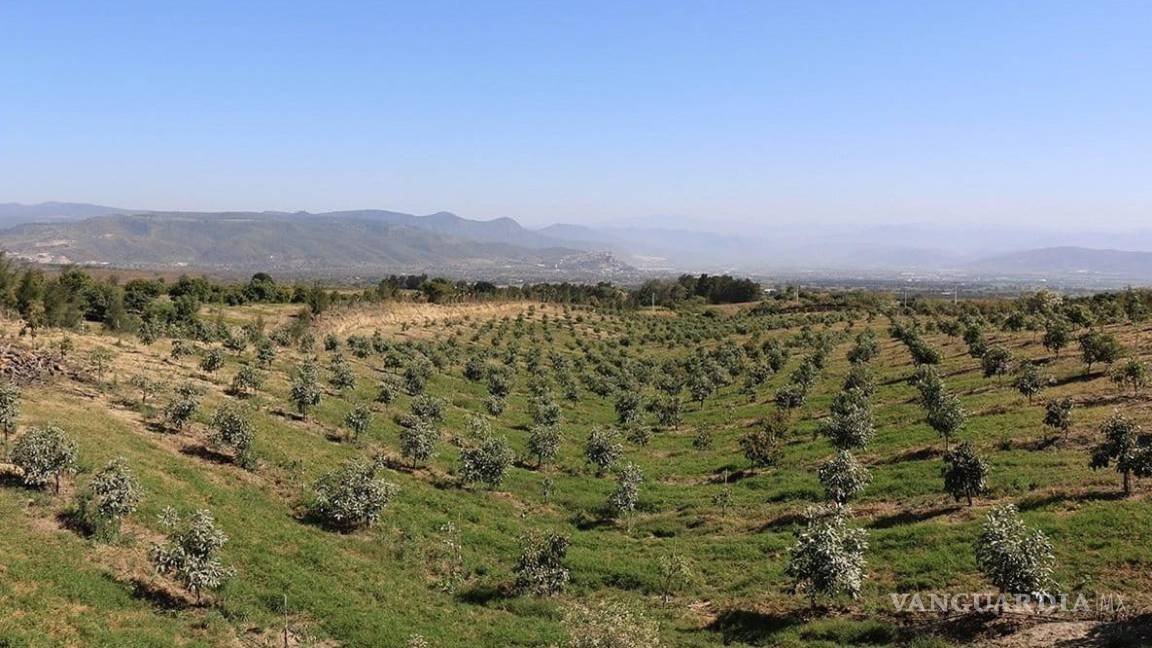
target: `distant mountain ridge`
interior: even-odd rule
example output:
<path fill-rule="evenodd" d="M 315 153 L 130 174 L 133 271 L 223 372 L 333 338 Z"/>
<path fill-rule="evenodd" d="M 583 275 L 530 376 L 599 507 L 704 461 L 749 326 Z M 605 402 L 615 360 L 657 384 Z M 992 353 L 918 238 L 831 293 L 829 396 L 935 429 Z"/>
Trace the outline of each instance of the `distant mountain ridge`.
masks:
<path fill-rule="evenodd" d="M 25 223 L 0 232 L 0 246 L 15 256 L 43 263 L 99 264 L 120 267 L 183 267 L 222 270 L 271 270 L 304 273 L 359 272 L 431 272 L 541 278 L 563 277 L 606 278 L 633 272 L 631 268 L 608 254 L 592 251 L 524 229 L 510 219 L 472 221 L 444 212 L 422 217 L 377 209 L 319 214 L 270 212 L 168 212 L 134 211 L 46 223 Z"/>
<path fill-rule="evenodd" d="M 967 264 L 969 270 L 987 273 L 1001 273 L 1009 275 L 1075 275 L 1079 274 L 1101 275 L 1138 280 L 1152 280 L 1152 252 L 1130 251 L 1110 249 L 1099 249 L 1070 246 L 1061 246 L 1028 250 L 993 256 Z"/>
<path fill-rule="evenodd" d="M 1152 229 L 1129 232 L 1070 232 L 970 225 L 898 224 L 857 228 L 784 222 L 771 227 L 752 227 L 742 235 L 687 230 L 674 227 L 555 224 L 532 230 L 512 219 L 472 220 L 444 211 L 421 215 L 375 209 L 322 212 L 192 212 L 135 210 L 88 204 L 58 202 L 35 205 L 0 203 L 0 246 L 15 256 L 45 263 L 77 263 L 137 267 L 286 270 L 303 274 L 334 272 L 422 272 L 497 277 L 621 280 L 626 277 L 687 272 L 729 273 L 762 276 L 793 272 L 843 274 L 945 273 L 951 276 L 1042 278 L 1076 277 L 1152 283 L 1152 252 L 1117 249 L 1123 247 L 1152 249 Z"/>

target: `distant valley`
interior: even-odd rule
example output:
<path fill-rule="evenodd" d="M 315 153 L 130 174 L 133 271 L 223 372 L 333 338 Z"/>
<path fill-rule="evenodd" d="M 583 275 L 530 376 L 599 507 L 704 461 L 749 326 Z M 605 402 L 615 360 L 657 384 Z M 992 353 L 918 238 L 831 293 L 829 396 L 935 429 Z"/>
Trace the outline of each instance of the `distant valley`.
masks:
<path fill-rule="evenodd" d="M 894 225 L 863 228 L 786 225 L 741 235 L 656 226 L 555 224 L 532 230 L 509 218 L 471 220 L 446 211 L 420 215 L 373 209 L 326 212 L 180 212 L 128 209 L 81 203 L 54 202 L 34 205 L 0 204 L 0 247 L 14 257 L 46 264 L 78 264 L 129 268 L 202 270 L 221 272 L 271 271 L 301 276 L 350 277 L 409 272 L 479 277 L 508 281 L 560 280 L 634 282 L 649 277 L 687 272 L 734 273 L 765 277 L 805 274 L 878 277 L 929 276 L 974 280 L 1066 281 L 1085 286 L 1105 286 L 1152 280 L 1152 233 L 1051 232 L 985 228 Z"/>

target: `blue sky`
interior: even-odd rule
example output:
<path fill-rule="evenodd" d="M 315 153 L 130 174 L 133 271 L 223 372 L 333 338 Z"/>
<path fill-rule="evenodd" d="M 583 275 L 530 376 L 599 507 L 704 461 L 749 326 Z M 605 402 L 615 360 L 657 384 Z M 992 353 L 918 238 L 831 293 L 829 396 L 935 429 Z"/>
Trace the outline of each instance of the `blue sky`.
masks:
<path fill-rule="evenodd" d="M 807 222 L 984 222 L 1120 228 L 1144 224 L 1152 204 L 1152 2 L 836 2 L 194 2 L 64 2 L 0 0 L 0 201 L 73 200 L 143 208 L 316 210 L 376 207 L 423 213 L 446 209 L 474 219 L 509 216 L 534 224 L 668 218 L 728 226 Z"/>

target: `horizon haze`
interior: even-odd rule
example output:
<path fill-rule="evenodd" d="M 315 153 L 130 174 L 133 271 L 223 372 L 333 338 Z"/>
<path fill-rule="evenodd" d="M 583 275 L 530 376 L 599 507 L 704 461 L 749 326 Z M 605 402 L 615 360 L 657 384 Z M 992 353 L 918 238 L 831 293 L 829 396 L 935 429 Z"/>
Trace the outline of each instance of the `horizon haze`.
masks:
<path fill-rule="evenodd" d="M 0 5 L 0 77 L 11 96 L 0 108 L 0 200 L 27 203 L 63 200 L 167 210 L 335 210 L 379 207 L 413 213 L 449 210 L 479 220 L 510 217 L 532 228 L 558 223 L 622 225 L 671 221 L 681 227 L 722 232 L 801 223 L 834 228 L 897 224 L 990 225 L 1118 232 L 1141 226 L 1152 204 L 1152 90 L 1143 82 L 1152 61 L 1152 5 L 1052 2 L 936 4 L 909 3 L 607 3 L 576 8 L 526 2 L 492 5 L 343 3 L 336 9 L 299 3 L 206 3 L 180 8 L 133 2 L 97 7 L 78 4 L 10 2 Z"/>

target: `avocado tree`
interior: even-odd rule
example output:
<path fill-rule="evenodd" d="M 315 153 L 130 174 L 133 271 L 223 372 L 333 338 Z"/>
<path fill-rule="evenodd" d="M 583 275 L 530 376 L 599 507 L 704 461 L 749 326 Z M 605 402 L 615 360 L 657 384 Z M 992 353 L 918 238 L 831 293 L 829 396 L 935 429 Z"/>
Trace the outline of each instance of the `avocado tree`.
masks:
<path fill-rule="evenodd" d="M 220 550 L 229 540 L 227 535 L 217 527 L 211 512 L 202 509 L 184 517 L 171 508 L 166 508 L 160 516 L 161 523 L 167 530 L 167 542 L 153 544 L 150 550 L 151 562 L 158 573 L 172 576 L 188 591 L 193 594 L 198 605 L 202 602 L 202 596 L 205 591 L 219 588 L 235 574 L 234 570 L 224 565 L 219 556 Z"/>
<path fill-rule="evenodd" d="M 61 475 L 76 472 L 77 445 L 61 428 L 49 425 L 44 427 L 30 427 L 18 438 L 12 449 L 11 458 L 12 463 L 21 469 L 23 482 L 28 486 L 41 487 L 49 483 L 54 483 L 54 492 L 59 494 Z"/>
<path fill-rule="evenodd" d="M 975 545 L 976 561 L 982 573 L 1003 593 L 1042 597 L 1050 593 L 1054 585 L 1052 576 L 1055 560 L 1050 541 L 1042 531 L 1028 528 L 1021 518 L 1015 506 L 1008 504 L 993 509 L 986 517 Z"/>
<path fill-rule="evenodd" d="M 1100 469 L 1112 466 L 1123 476 L 1123 491 L 1125 495 L 1131 495 L 1131 476 L 1146 477 L 1152 475 L 1152 449 L 1142 437 L 1140 427 L 1130 419 L 1117 413 L 1107 420 L 1100 429 L 1105 438 L 1093 448 L 1090 466 L 1094 469 Z"/>
<path fill-rule="evenodd" d="M 987 491 L 986 480 L 988 472 L 988 464 L 974 452 L 969 442 L 964 441 L 955 448 L 947 452 L 943 458 L 944 463 L 943 474 L 945 489 L 956 501 L 966 497 L 969 506 L 973 506 L 973 498 Z"/>
<path fill-rule="evenodd" d="M 123 519 L 135 512 L 143 498 L 143 492 L 138 481 L 128 468 L 126 460 L 122 457 L 117 457 L 106 464 L 87 484 L 78 497 L 77 506 L 79 517 L 85 529 L 94 536 L 106 539 L 113 539 L 118 536 Z"/>
<path fill-rule="evenodd" d="M 812 507 L 806 512 L 807 527 L 798 534 L 796 541 L 790 550 L 785 574 L 791 580 L 790 591 L 794 594 L 802 592 L 807 594 L 812 604 L 821 596 L 832 597 L 843 593 L 856 599 L 860 594 L 865 574 L 866 561 L 864 555 L 867 548 L 868 535 L 866 530 L 849 526 L 846 513 L 840 506 Z"/>

